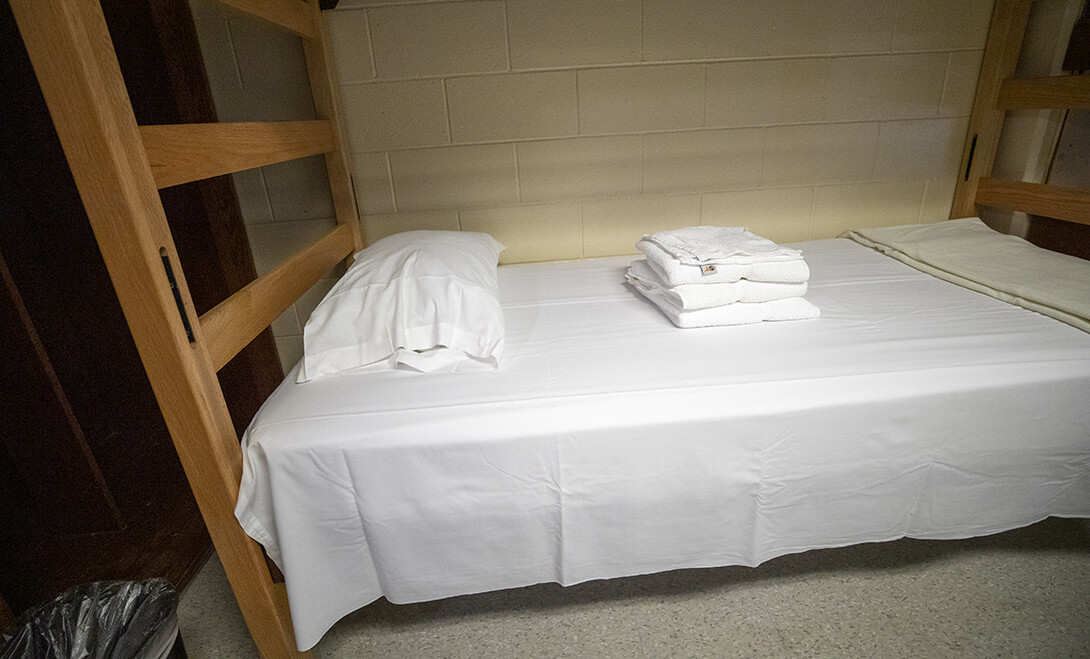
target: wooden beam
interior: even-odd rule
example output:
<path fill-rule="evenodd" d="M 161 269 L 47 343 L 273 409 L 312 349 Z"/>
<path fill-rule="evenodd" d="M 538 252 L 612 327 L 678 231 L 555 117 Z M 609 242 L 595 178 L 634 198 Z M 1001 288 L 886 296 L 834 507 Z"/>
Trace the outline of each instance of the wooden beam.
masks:
<path fill-rule="evenodd" d="M 990 178 L 982 178 L 979 182 L 975 201 L 977 205 L 991 206 L 1083 224 L 1090 225 L 1090 192 L 1052 185 L 1012 181 Z"/>
<path fill-rule="evenodd" d="M 997 107 L 1005 110 L 1016 109 L 1081 109 L 1090 108 L 1090 74 L 1059 76 L 1005 80 L 1001 86 L 997 101 Z"/>
<path fill-rule="evenodd" d="M 222 4 L 252 16 L 271 23 L 305 38 L 315 38 L 320 31 L 310 6 L 302 0 L 218 0 Z"/>
<path fill-rule="evenodd" d="M 241 473 L 241 451 L 198 325 L 191 343 L 183 329 L 179 313 L 190 314 L 193 308 L 115 54 L 98 0 L 9 0 L 112 281 L 181 462 L 252 635 L 264 657 L 298 656 L 285 597 L 271 581 L 260 546 L 243 532 L 233 514 Z M 181 311 L 164 268 L 164 259 L 174 265 Z"/>
<path fill-rule="evenodd" d="M 326 152 L 325 159 L 337 223 L 351 226 L 356 249 L 362 249 L 365 242 L 361 228 L 346 145 L 347 141 L 343 131 L 343 126 L 338 117 L 339 101 L 337 95 L 338 84 L 334 72 L 327 40 L 323 30 L 319 29 L 317 35 L 303 40 L 304 52 L 316 115 L 320 119 L 330 120 L 335 128 L 336 148 Z M 318 1 L 310 0 L 316 23 L 321 21 Z"/>
<path fill-rule="evenodd" d="M 1003 81 L 1012 77 L 1017 63 L 1029 15 L 1031 3 L 1023 0 L 996 0 L 994 8 L 964 150 L 950 215 L 952 218 L 976 215 L 975 202 L 977 180 L 990 173 L 996 156 L 1005 111 L 998 108 L 998 96 Z"/>
<path fill-rule="evenodd" d="M 219 123 L 159 125 L 140 126 L 139 130 L 157 187 L 162 188 L 294 159 L 328 152 L 336 148 L 332 124 L 328 121 L 293 121 L 287 122 Z"/>
<path fill-rule="evenodd" d="M 234 295 L 202 315 L 199 319 L 214 368 L 221 368 L 295 301 L 338 263 L 352 254 L 355 246 L 351 229 L 348 225 L 337 225 L 330 233 L 296 254 L 272 271 L 252 282 Z"/>

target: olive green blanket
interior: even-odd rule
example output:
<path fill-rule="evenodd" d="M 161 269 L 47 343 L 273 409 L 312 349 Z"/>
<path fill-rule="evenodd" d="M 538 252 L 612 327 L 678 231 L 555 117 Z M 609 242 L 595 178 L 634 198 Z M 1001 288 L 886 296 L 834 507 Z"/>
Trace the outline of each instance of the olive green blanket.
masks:
<path fill-rule="evenodd" d="M 1042 249 L 1020 238 L 995 232 L 978 218 L 965 218 L 928 224 L 850 230 L 845 236 L 939 278 L 1049 316 L 1090 332 L 1090 261 Z"/>

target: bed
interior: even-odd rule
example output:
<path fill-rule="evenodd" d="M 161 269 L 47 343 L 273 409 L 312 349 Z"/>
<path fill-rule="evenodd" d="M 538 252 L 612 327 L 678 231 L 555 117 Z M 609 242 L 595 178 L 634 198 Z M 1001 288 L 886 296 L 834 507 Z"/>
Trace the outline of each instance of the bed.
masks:
<path fill-rule="evenodd" d="M 292 656 L 311 645 L 341 615 L 381 595 L 403 602 L 547 581 L 566 583 L 685 567 L 757 563 L 783 553 L 905 536 L 945 538 L 985 534 L 1031 523 L 1050 515 L 1088 516 L 1089 334 L 1062 322 L 938 279 L 858 243 L 841 239 L 799 245 L 812 267 L 811 298 L 823 311 L 818 320 L 715 330 L 677 330 L 622 283 L 626 258 L 502 267 L 500 273 L 508 345 L 502 368 L 494 373 L 444 375 L 395 372 L 334 376 L 297 386 L 289 376 L 255 421 L 241 450 L 214 374 L 326 271 L 363 247 L 315 2 L 223 0 L 304 37 L 318 118 L 312 122 L 137 127 L 97 3 L 93 0 L 13 0 L 12 4 L 111 276 L 187 475 L 252 634 L 265 656 Z M 169 185 L 316 153 L 325 153 L 340 224 L 331 233 L 199 318 L 195 315 L 156 191 Z M 990 177 L 1005 109 L 1090 106 L 1088 76 L 1010 81 L 1030 3 L 1001 0 L 996 5 L 952 217 L 971 217 L 977 205 L 993 205 L 1090 224 L 1090 193 Z M 262 546 L 246 532 L 261 540 L 286 573 L 287 587 L 271 579 Z"/>
<path fill-rule="evenodd" d="M 680 331 L 623 281 L 631 257 L 503 266 L 498 272 L 508 340 L 497 372 L 433 374 L 396 370 L 377 373 L 350 370 L 299 384 L 292 373 L 266 403 L 242 439 L 245 465 L 238 517 L 284 571 L 299 646 L 310 647 L 342 616 L 381 597 L 402 604 L 547 582 L 572 583 L 691 567 L 755 565 L 788 552 L 902 538 L 964 538 L 1017 528 L 1050 516 L 1090 516 L 1090 332 L 934 277 L 847 238 L 799 243 L 812 273 L 807 297 L 822 310 L 818 319 Z"/>

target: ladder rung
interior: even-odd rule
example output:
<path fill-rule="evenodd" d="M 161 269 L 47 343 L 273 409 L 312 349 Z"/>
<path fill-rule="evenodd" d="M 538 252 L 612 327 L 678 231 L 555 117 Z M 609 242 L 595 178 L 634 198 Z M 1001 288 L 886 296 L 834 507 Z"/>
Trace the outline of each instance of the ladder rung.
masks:
<path fill-rule="evenodd" d="M 215 369 L 220 369 L 336 264 L 351 254 L 355 245 L 350 225 L 341 224 L 317 241 L 294 255 L 278 267 L 252 282 L 201 316 L 199 320 L 211 361 Z"/>
<path fill-rule="evenodd" d="M 1079 75 L 1059 76 L 1006 80 L 1002 83 L 997 102 L 997 109 L 1057 109 L 1090 108 L 1090 74 Z"/>
<path fill-rule="evenodd" d="M 998 207 L 1083 224 L 1090 224 L 1090 192 L 1069 188 L 1044 184 L 1004 180 L 987 177 L 980 179 L 974 202 L 979 205 Z"/>
<path fill-rule="evenodd" d="M 294 159 L 328 152 L 337 148 L 331 121 L 315 121 L 183 124 L 140 126 L 140 132 L 157 187 L 162 188 Z"/>

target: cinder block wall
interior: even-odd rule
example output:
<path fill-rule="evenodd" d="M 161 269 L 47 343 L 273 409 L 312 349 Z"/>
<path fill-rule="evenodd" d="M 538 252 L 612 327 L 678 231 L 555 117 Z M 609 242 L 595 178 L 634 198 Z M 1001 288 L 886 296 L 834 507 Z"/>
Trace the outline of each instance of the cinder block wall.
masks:
<path fill-rule="evenodd" d="M 645 232 L 704 223 L 744 226 L 779 242 L 836 236 L 848 227 L 940 220 L 948 215 L 992 5 L 990 0 L 345 0 L 324 15 L 332 45 L 364 228 L 370 240 L 415 227 L 489 231 L 505 244 L 504 262 L 633 254 L 635 241 Z M 204 0 L 191 1 L 220 121 L 269 121 L 314 118 L 300 40 Z M 258 273 L 264 273 L 335 225 L 323 162 L 319 156 L 233 175 Z M 339 274 L 333 271 L 272 325 L 283 365 L 289 370 L 302 355 L 302 326 Z"/>
<path fill-rule="evenodd" d="M 504 262 L 629 254 L 642 233 L 703 223 L 743 225 L 778 242 L 833 237 L 850 227 L 941 220 L 948 215 L 992 5 L 991 0 L 345 0 L 325 15 L 334 50 L 363 223 L 369 240 L 416 227 L 487 231 L 509 246 Z"/>

